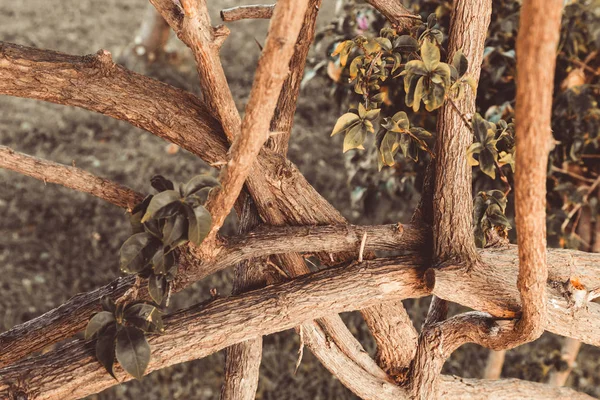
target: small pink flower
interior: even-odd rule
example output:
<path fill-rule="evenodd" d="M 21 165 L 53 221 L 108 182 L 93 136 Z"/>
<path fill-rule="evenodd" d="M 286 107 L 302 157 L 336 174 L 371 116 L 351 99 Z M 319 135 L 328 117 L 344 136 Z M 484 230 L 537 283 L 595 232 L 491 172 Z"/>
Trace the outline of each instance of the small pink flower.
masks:
<path fill-rule="evenodd" d="M 363 14 L 362 14 L 357 17 L 358 30 L 359 29 L 360 31 L 364 31 L 368 30 L 369 26 L 369 22 L 367 17 Z"/>

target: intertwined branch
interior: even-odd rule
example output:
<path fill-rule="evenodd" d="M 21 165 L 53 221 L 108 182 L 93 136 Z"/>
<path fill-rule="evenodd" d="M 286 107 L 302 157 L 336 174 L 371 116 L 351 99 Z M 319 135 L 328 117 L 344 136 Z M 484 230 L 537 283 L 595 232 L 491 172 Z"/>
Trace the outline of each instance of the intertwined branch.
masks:
<path fill-rule="evenodd" d="M 519 83 L 517 110 L 518 123 L 517 224 L 520 245 L 501 249 L 475 250 L 471 229 L 471 179 L 464 152 L 470 143 L 470 133 L 452 108 L 444 107 L 439 115 L 436 165 L 432 167 L 421 208 L 415 215 L 416 225 L 351 226 L 326 202 L 285 158 L 301 78 L 320 0 L 279 0 L 276 5 L 224 10 L 222 19 L 271 18 L 271 23 L 244 118 L 240 118 L 219 59 L 219 49 L 229 30 L 211 25 L 205 0 L 149 0 L 195 55 L 204 100 L 114 64 L 106 50 L 84 58 L 0 42 L 0 93 L 83 107 L 123 120 L 181 146 L 221 169 L 221 188 L 206 204 L 214 219 L 210 235 L 199 247 L 190 246 L 180 252 L 180 270 L 173 287 L 175 292 L 219 270 L 237 264 L 236 294 L 166 316 L 166 334 L 151 338 L 152 360 L 147 372 L 208 355 L 230 346 L 223 398 L 253 398 L 260 364 L 260 341 L 255 338 L 297 326 L 304 343 L 339 380 L 363 399 L 429 398 L 485 398 L 493 394 L 505 398 L 589 398 L 571 390 L 515 380 L 498 382 L 461 379 L 439 376 L 444 360 L 463 343 L 474 342 L 501 350 L 537 337 L 544 329 L 600 346 L 600 305 L 591 302 L 600 287 L 599 255 L 545 249 L 543 187 L 549 140 L 549 117 L 553 67 L 541 74 L 533 65 L 543 60 L 552 65 L 560 20 L 560 1 L 525 0 L 522 15 L 529 24 L 519 32 Z M 23 359 L 44 346 L 69 338 L 82 329 L 103 295 L 118 299 L 134 285 L 135 277 L 121 278 L 92 292 L 78 295 L 60 307 L 0 335 L 0 398 L 11 398 L 16 387 L 40 399 L 76 399 L 116 384 L 91 355 L 89 341 L 75 340 L 54 352 Z M 0 166 L 89 193 L 129 209 L 143 197 L 134 191 L 81 170 L 0 148 Z M 469 60 L 470 75 L 478 79 L 491 1 L 455 1 L 448 54 L 462 49 Z M 378 344 L 377 363 L 369 357 L 335 314 L 360 308 Z M 400 301 L 435 294 L 427 320 L 419 338 Z M 409 27 L 417 19 L 395 1 L 370 0 L 399 30 Z M 270 257 L 284 275 L 279 283 L 247 292 L 266 283 L 259 270 L 252 272 L 247 261 Z M 248 223 L 238 237 L 220 238 L 217 232 L 234 204 Z M 300 253 L 316 255 L 333 268 L 311 274 Z M 445 319 L 446 301 L 453 301 L 480 311 Z M 404 251 L 408 255 L 373 259 L 376 250 Z M 468 97 L 457 105 L 466 113 L 474 112 L 474 98 Z M 122 382 L 131 378 L 118 367 L 115 375 Z M 576 277 L 583 287 L 569 285 Z"/>

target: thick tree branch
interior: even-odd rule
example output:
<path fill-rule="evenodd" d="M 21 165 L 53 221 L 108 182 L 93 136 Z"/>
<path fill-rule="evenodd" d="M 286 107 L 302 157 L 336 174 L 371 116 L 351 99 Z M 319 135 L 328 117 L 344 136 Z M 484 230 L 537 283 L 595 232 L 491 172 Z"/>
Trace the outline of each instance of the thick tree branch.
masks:
<path fill-rule="evenodd" d="M 273 13 L 275 5 L 273 4 L 260 4 L 258 5 L 254 5 L 242 6 L 234 7 L 222 10 L 220 14 L 221 18 L 224 22 L 228 22 L 237 21 L 245 19 L 270 19 Z"/>
<path fill-rule="evenodd" d="M 323 316 L 331 312 L 343 312 L 383 301 L 425 295 L 429 290 L 424 286 L 413 268 L 404 266 L 401 258 L 391 262 L 368 262 L 317 272 L 288 282 L 227 299 L 219 299 L 178 312 L 165 318 L 165 334 L 150 338 L 153 354 L 147 373 L 167 366 L 204 357 L 223 348 L 259 335 L 264 335 L 291 328 L 302 322 Z M 75 399 L 100 391 L 117 383 L 105 371 L 93 356 L 93 343 L 77 340 L 60 349 L 0 370 L 0 396 L 10 398 L 12 385 L 19 384 L 19 388 L 29 394 L 35 394 L 37 399 Z M 478 383 L 495 388 L 493 392 L 499 397 L 510 396 L 510 392 L 503 395 L 496 382 L 469 380 L 446 377 L 442 379 L 441 392 L 451 398 L 486 398 L 468 385 Z M 530 393 L 527 397 L 569 395 L 575 398 L 589 398 L 564 388 L 555 388 L 516 380 L 511 382 L 508 388 L 521 394 Z M 406 397 L 404 390 L 380 380 L 381 386 L 368 386 L 363 389 L 365 399 L 397 399 Z M 117 366 L 115 373 L 121 382 L 132 379 Z M 404 258 L 406 262 L 411 262 L 410 258 Z"/>
<path fill-rule="evenodd" d="M 325 270 L 296 279 L 292 281 L 227 299 L 216 300 L 205 306 L 197 306 L 165 318 L 166 334 L 149 339 L 154 350 L 148 372 L 170 365 L 203 357 L 226 347 L 253 337 L 269 334 L 294 327 L 302 323 L 331 314 L 362 308 L 387 299 L 391 300 L 425 295 L 429 291 L 413 268 L 403 266 L 401 258 L 389 263 L 379 263 L 373 268 L 369 262 Z M 0 370 L 0 397 L 7 397 L 8 386 L 18 380 L 32 392 L 39 393 L 38 399 L 70 399 L 79 398 L 102 390 L 117 383 L 94 358 L 87 343 L 82 341 L 77 341 L 64 349 Z M 117 367 L 117 376 L 121 382 L 130 379 Z"/>
<path fill-rule="evenodd" d="M 284 156 L 286 153 L 296 107 L 296 102 L 300 89 L 300 84 L 309 48 L 313 40 L 316 23 L 316 19 L 321 0 L 309 0 L 304 21 L 296 42 L 294 53 L 290 61 L 290 70 L 282 88 L 279 98 L 271 123 L 271 130 L 277 132 L 267 143 L 267 147 Z M 261 358 L 262 338 L 261 337 L 237 344 L 227 349 L 225 373 L 221 396 L 222 400 L 252 400 L 255 396 Z M 236 266 L 234 281 L 234 293 L 240 293 L 249 289 L 264 286 L 265 276 L 265 271 L 261 270 L 262 262 L 244 262 Z M 245 198 L 239 214 L 241 221 L 240 227 L 253 228 L 259 223 L 258 212 L 249 196 L 240 196 Z M 313 335 L 317 335 L 320 330 L 317 322 L 304 324 L 300 329 L 306 333 L 309 345 L 314 352 L 318 352 Z M 284 263 L 291 257 L 285 257 L 279 260 L 280 266 L 283 270 L 294 270 Z M 322 350 L 333 358 L 334 349 L 324 346 Z M 344 342 L 346 346 L 357 341 L 348 333 L 349 339 Z M 348 367 L 339 370 L 348 371 Z M 352 362 L 348 364 L 357 365 Z"/>
<path fill-rule="evenodd" d="M 184 15 L 181 21 L 177 18 L 170 24 L 178 36 L 193 52 L 196 62 L 200 83 L 203 98 L 209 109 L 221 123 L 224 131 L 231 143 L 240 132 L 241 120 L 228 84 L 220 59 L 219 51 L 222 43 L 230 31 L 224 26 L 214 28 L 212 27 L 207 7 L 205 0 L 181 0 L 184 11 Z M 173 12 L 160 6 L 165 1 L 151 0 L 160 12 L 164 10 L 168 13 Z M 168 15 L 162 14 L 168 21 Z"/>
<path fill-rule="evenodd" d="M 486 362 L 486 364 L 483 375 L 483 379 L 498 380 L 501 376 L 502 370 L 504 363 L 506 354 L 506 350 L 501 350 L 497 351 L 493 350 L 490 350 Z"/>
<path fill-rule="evenodd" d="M 308 0 L 291 1 L 279 1 L 275 9 L 262 55 L 259 61 L 252 89 L 241 129 L 241 134 L 235 138 L 230 151 L 231 157 L 226 166 L 222 169 L 220 179 L 222 186 L 210 200 L 206 207 L 211 213 L 213 220 L 208 242 L 214 237 L 232 208 L 250 172 L 256 158 L 263 145 L 269 137 L 269 122 L 272 117 L 282 86 L 289 70 L 289 64 L 308 4 Z"/>
<path fill-rule="evenodd" d="M 0 168 L 5 168 L 46 182 L 58 184 L 82 192 L 90 194 L 122 208 L 131 209 L 143 199 L 143 195 L 115 182 L 99 177 L 81 169 L 53 162 L 15 151 L 5 146 L 0 146 Z"/>
<path fill-rule="evenodd" d="M 209 163 L 222 162 L 226 159 L 227 146 L 219 122 L 214 119 L 205 105 L 192 94 L 128 70 L 121 66 L 113 63 L 109 52 L 101 49 L 96 55 L 78 56 L 0 42 L 0 94 L 30 98 L 84 108 L 125 121 L 165 139 L 199 156 Z"/>
<path fill-rule="evenodd" d="M 318 252 L 322 251 L 341 252 L 353 252 L 357 258 L 362 236 L 367 232 L 366 250 L 370 251 L 383 250 L 417 250 L 424 241 L 425 233 L 410 226 L 392 225 L 376 227 L 357 227 L 341 225 L 337 226 L 307 227 L 266 227 L 258 231 L 225 240 L 226 244 L 219 249 L 218 257 L 213 261 L 201 262 L 194 255 L 183 251 L 180 258 L 180 270 L 173 286 L 174 291 L 179 291 L 193 283 L 229 266 L 254 258 L 259 258 L 274 254 L 282 254 L 296 252 Z M 0 367 L 7 365 L 31 353 L 72 336 L 83 329 L 91 314 L 99 309 L 100 298 L 104 296 L 118 298 L 132 286 L 135 279 L 131 276 L 117 279 L 109 284 L 91 292 L 77 295 L 61 306 L 23 324 L 19 325 L 0 335 Z"/>

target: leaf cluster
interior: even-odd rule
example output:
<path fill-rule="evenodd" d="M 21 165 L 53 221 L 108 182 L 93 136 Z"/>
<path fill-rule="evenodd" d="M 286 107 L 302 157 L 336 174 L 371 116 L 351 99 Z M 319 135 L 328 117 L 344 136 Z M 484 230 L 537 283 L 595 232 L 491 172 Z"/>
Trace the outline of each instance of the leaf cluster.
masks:
<path fill-rule="evenodd" d="M 419 149 L 428 151 L 428 146 L 426 141 L 432 138 L 432 134 L 420 127 L 410 127 L 410 122 L 407 115 L 403 110 L 391 116 L 383 119 L 376 137 L 376 144 L 378 151 L 378 164 L 380 171 L 384 165 L 391 166 L 395 164 L 394 157 L 400 148 L 404 156 L 416 162 L 418 159 Z"/>
<path fill-rule="evenodd" d="M 491 237 L 498 236 L 502 238 L 507 238 L 508 232 L 512 227 L 505 215 L 506 207 L 508 201 L 505 194 L 499 190 L 480 191 L 475 197 L 473 201 L 473 219 L 475 240 L 478 247 L 485 247 Z"/>
<path fill-rule="evenodd" d="M 500 120 L 497 125 L 484 119 L 480 114 L 476 113 L 472 120 L 472 128 L 475 139 L 474 143 L 467 149 L 467 160 L 470 166 L 479 166 L 481 171 L 493 179 L 495 179 L 497 166 L 501 167 L 505 165 L 509 165 L 514 173 L 515 154 L 514 123 L 507 124 L 504 120 Z"/>
<path fill-rule="evenodd" d="M 114 369 L 115 358 L 125 371 L 138 379 L 142 377 L 149 363 L 151 354 L 150 346 L 147 341 L 146 334 L 159 334 L 164 331 L 161 311 L 155 304 L 138 301 L 127 304 L 121 303 L 117 304 L 111 299 L 106 297 L 101 300 L 103 310 L 94 315 L 87 324 L 85 334 L 86 339 L 96 338 L 95 354 L 98 360 L 115 380 Z"/>
<path fill-rule="evenodd" d="M 120 250 L 120 270 L 128 274 L 137 274 L 148 280 L 149 294 L 156 303 L 161 304 L 166 294 L 169 282 L 173 280 L 177 271 L 174 250 L 190 241 L 198 246 L 208 234 L 213 218 L 203 205 L 211 189 L 218 184 L 217 180 L 209 176 L 196 176 L 186 183 L 177 185 L 157 174 L 150 181 L 159 194 L 148 196 L 132 210 L 131 221 L 133 235 L 124 242 Z"/>

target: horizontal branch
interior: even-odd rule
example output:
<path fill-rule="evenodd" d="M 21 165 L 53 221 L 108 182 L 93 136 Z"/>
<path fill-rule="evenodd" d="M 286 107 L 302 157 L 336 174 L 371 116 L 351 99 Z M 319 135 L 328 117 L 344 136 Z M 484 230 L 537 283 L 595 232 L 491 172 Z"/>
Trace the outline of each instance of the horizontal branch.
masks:
<path fill-rule="evenodd" d="M 422 284 L 422 277 L 411 265 L 413 257 L 403 257 L 392 260 L 382 260 L 352 264 L 346 267 L 323 270 L 291 281 L 230 298 L 213 300 L 206 305 L 197 305 L 164 318 L 166 330 L 163 335 L 150 337 L 153 355 L 147 373 L 167 366 L 204 357 L 224 348 L 260 335 L 266 335 L 288 329 L 310 320 L 323 317 L 329 314 L 364 308 L 382 301 L 424 296 L 431 290 Z M 17 385 L 28 393 L 35 393 L 38 400 L 76 399 L 101 391 L 117 383 L 93 357 L 93 342 L 76 340 L 62 348 L 0 370 L 0 398 L 10 398 L 12 385 Z M 495 398 L 514 398 L 512 393 L 520 393 L 522 398 L 555 398 L 559 396 L 574 398 L 589 398 L 568 389 L 551 387 L 512 379 L 506 388 L 508 392 L 502 390 L 496 381 L 466 380 L 444 376 L 440 390 L 449 397 L 462 399 L 485 398 L 486 393 L 496 393 Z M 382 380 L 382 386 L 364 395 L 368 399 L 396 399 L 406 397 L 404 390 Z M 116 366 L 115 370 L 119 383 L 132 379 Z M 479 382 L 490 392 L 477 391 Z"/>
<path fill-rule="evenodd" d="M 109 52 L 104 49 L 93 55 L 77 56 L 46 50 L 0 42 L 0 94 L 29 98 L 88 109 L 129 123 L 174 143 L 199 156 L 209 163 L 225 161 L 227 145 L 220 125 L 200 99 L 190 93 L 145 76 L 132 72 L 113 62 Z"/>
<path fill-rule="evenodd" d="M 425 241 L 425 232 L 408 225 L 393 225 L 365 227 L 342 225 L 338 226 L 306 227 L 267 227 L 240 237 L 226 238 L 226 244 L 220 248 L 215 260 L 209 263 L 201 263 L 190 253 L 182 252 L 180 259 L 181 266 L 173 287 L 176 293 L 193 283 L 225 268 L 245 260 L 276 254 L 295 252 L 314 252 L 327 251 L 333 253 L 348 251 L 355 251 L 357 259 L 363 234 L 367 232 L 366 251 L 389 250 L 417 251 Z M 59 307 L 31 320 L 16 326 L 0 335 L 0 367 L 8 365 L 51 344 L 67 339 L 83 329 L 92 313 L 99 310 L 100 298 L 106 295 L 116 299 L 123 295 L 134 283 L 135 279 L 131 276 L 119 278 L 96 290 L 75 296 Z"/>
<path fill-rule="evenodd" d="M 234 7 L 222 10 L 220 14 L 221 18 L 224 22 L 230 22 L 237 21 L 245 19 L 270 19 L 273 13 L 275 5 L 273 4 L 269 5 L 265 4 L 255 5 L 242 6 Z"/>
<path fill-rule="evenodd" d="M 15 151 L 5 146 L 0 146 L 0 168 L 4 168 L 41 180 L 45 183 L 54 183 L 82 192 L 90 194 L 122 208 L 130 209 L 143 200 L 143 195 L 129 188 L 104 178 L 98 177 L 82 169 L 53 162 Z"/>
<path fill-rule="evenodd" d="M 164 335 L 149 338 L 153 351 L 147 373 L 167 366 L 204 357 L 224 348 L 257 336 L 265 335 L 292 328 L 302 323 L 337 313 L 364 308 L 382 301 L 424 296 L 429 292 L 415 268 L 404 266 L 404 261 L 411 262 L 412 258 L 405 257 L 390 261 L 366 262 L 341 268 L 326 269 L 288 282 L 227 299 L 218 299 L 205 306 L 196 306 L 164 318 L 166 329 Z M 37 393 L 36 399 L 77 399 L 100 391 L 117 383 L 94 358 L 89 342 L 77 340 L 68 346 L 0 370 L 0 398 L 9 398 L 9 386 L 19 381 L 32 392 Z M 116 376 L 121 383 L 132 378 L 117 367 Z"/>

